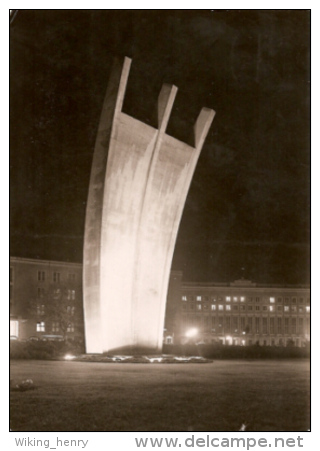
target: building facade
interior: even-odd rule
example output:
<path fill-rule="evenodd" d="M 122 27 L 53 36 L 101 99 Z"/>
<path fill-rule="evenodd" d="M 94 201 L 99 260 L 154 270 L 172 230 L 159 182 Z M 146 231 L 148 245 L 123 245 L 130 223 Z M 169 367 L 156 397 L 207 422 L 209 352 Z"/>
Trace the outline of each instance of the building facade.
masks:
<path fill-rule="evenodd" d="M 244 279 L 237 280 L 229 284 L 215 283 L 195 283 L 182 281 L 182 272 L 174 271 L 171 275 L 171 281 L 168 296 L 168 308 L 170 308 L 170 319 L 168 318 L 166 324 L 166 336 L 170 338 L 166 341 L 177 344 L 190 343 L 206 343 L 230 345 L 251 345 L 255 344 L 271 346 L 305 346 L 310 340 L 310 289 L 306 286 L 288 286 L 260 285 Z"/>
<path fill-rule="evenodd" d="M 171 271 L 167 297 L 164 334 L 164 343 L 171 344 L 201 343 L 244 346 L 256 344 L 270 346 L 305 346 L 310 340 L 310 289 L 306 286 L 280 286 L 262 285 L 243 279 L 228 283 L 196 283 L 183 281 L 183 274 L 179 271 Z M 10 262 L 10 334 L 13 338 L 26 339 L 34 338 L 43 339 L 84 339 L 83 303 L 82 290 L 82 264 L 11 257 Z"/>
<path fill-rule="evenodd" d="M 84 334 L 83 329 L 82 284 L 82 264 L 11 257 L 10 262 L 10 336 L 22 339 L 69 339 L 83 339 Z"/>

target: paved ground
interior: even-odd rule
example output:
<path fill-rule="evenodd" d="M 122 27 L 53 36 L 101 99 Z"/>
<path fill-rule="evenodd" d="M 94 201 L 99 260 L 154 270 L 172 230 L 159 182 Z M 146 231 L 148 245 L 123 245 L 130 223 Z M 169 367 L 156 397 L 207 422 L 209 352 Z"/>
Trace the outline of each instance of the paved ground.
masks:
<path fill-rule="evenodd" d="M 16 360 L 11 362 L 11 379 L 16 382 L 31 378 L 37 389 L 23 392 L 11 392 L 10 424 L 13 431 L 216 431 L 238 431 L 242 423 L 248 424 L 248 431 L 305 431 L 310 428 L 309 406 L 310 388 L 310 370 L 308 360 L 293 360 L 283 361 L 217 361 L 207 364 L 143 364 L 95 363 L 64 361 L 23 361 Z"/>

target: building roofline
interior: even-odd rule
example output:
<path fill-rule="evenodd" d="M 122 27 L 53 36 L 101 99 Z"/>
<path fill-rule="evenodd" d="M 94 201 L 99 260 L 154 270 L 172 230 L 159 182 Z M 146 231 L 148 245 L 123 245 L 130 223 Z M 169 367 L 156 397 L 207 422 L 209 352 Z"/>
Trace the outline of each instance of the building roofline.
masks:
<path fill-rule="evenodd" d="M 207 289 L 215 287 L 218 288 L 228 288 L 237 289 L 241 288 L 246 289 L 248 288 L 253 289 L 261 289 L 265 288 L 272 289 L 303 289 L 310 290 L 310 285 L 304 284 L 266 284 L 256 283 L 249 280 L 244 279 L 241 279 L 230 282 L 204 282 L 182 281 L 182 287 L 189 288 L 207 288 Z M 80 263 L 61 261 L 40 259 L 36 259 L 21 257 L 10 256 L 10 262 L 14 262 L 34 264 L 59 265 L 70 266 L 81 268 L 84 264 Z M 179 270 L 171 270 L 171 275 L 183 275 L 183 271 Z"/>
<path fill-rule="evenodd" d="M 237 284 L 233 282 L 228 283 L 224 282 L 189 282 L 183 281 L 182 284 L 183 287 L 190 288 L 194 287 L 197 288 L 209 288 L 214 287 L 218 288 L 245 289 L 265 289 L 263 288 L 274 289 L 305 289 L 310 290 L 310 285 L 302 284 L 262 284 L 258 283 L 244 284 Z"/>
<path fill-rule="evenodd" d="M 34 264 L 58 265 L 70 266 L 81 267 L 83 266 L 82 263 L 69 262 L 63 261 L 50 260 L 38 259 L 33 259 L 29 258 L 19 257 L 10 256 L 10 263 L 13 262 L 25 263 Z"/>

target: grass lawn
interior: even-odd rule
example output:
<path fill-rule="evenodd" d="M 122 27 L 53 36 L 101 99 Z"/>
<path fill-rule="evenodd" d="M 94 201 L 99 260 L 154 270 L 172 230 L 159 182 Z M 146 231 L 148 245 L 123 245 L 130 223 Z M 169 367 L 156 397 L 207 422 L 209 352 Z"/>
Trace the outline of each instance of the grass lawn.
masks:
<path fill-rule="evenodd" d="M 307 431 L 310 427 L 310 374 L 309 361 L 292 359 L 284 361 L 234 361 L 217 361 L 207 364 L 151 364 L 89 363 L 85 362 L 13 360 L 11 364 L 11 379 L 18 383 L 26 379 L 32 379 L 37 389 L 23 392 L 11 392 L 10 411 L 10 426 L 13 431 L 162 431 L 238 431 L 242 423 L 248 424 L 248 431 Z"/>

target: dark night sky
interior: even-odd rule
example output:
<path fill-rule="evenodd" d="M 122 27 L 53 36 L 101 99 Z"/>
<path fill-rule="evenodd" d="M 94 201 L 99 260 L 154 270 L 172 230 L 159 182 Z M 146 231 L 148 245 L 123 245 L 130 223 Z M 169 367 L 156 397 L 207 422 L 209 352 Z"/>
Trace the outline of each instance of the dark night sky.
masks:
<path fill-rule="evenodd" d="M 192 126 L 203 105 L 214 109 L 216 114 L 197 166 L 184 210 L 173 260 L 173 268 L 183 270 L 185 279 L 203 281 L 231 281 L 243 275 L 257 282 L 278 283 L 308 283 L 310 243 L 310 12 L 305 10 L 219 10 L 215 11 L 165 10 L 134 11 L 124 10 L 19 10 L 11 25 L 10 47 L 10 255 L 81 262 L 86 201 L 97 126 L 113 57 L 127 55 L 133 59 L 123 111 L 155 126 L 156 101 L 163 82 L 174 83 L 179 89 L 167 133 L 190 143 Z"/>

